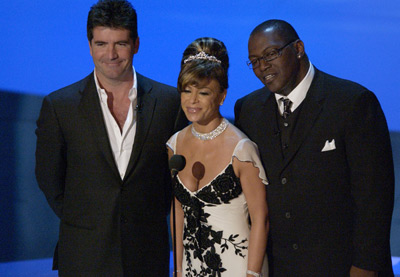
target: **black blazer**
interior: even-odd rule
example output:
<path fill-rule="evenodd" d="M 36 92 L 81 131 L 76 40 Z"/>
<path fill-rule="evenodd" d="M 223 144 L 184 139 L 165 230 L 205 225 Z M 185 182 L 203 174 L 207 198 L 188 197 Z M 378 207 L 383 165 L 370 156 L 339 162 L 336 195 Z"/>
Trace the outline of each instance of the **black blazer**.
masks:
<path fill-rule="evenodd" d="M 235 106 L 235 123 L 242 130 L 258 145 L 263 163 L 270 183 L 267 187 L 270 223 L 270 237 L 268 243 L 270 266 L 273 276 L 347 276 L 351 265 L 370 270 L 385 271 L 392 276 L 390 248 L 390 226 L 393 207 L 394 183 L 393 161 L 389 134 L 385 118 L 379 103 L 374 94 L 358 84 L 326 74 L 316 69 L 315 76 L 301 109 L 285 158 L 282 158 L 280 136 L 277 120 L 277 105 L 274 95 L 265 88 L 256 91 L 238 100 Z M 332 142 L 333 138 L 336 149 L 322 152 L 326 141 Z"/>
<path fill-rule="evenodd" d="M 137 127 L 133 149 L 125 177 L 121 179 L 113 157 L 92 73 L 82 80 L 45 97 L 37 124 L 36 175 L 39 186 L 44 193 L 51 207 L 60 219 L 59 243 L 55 258 L 61 276 L 163 276 L 168 276 L 169 268 L 169 243 L 167 222 L 166 218 L 169 211 L 171 192 L 167 153 L 165 143 L 173 133 L 184 126 L 186 121 L 180 110 L 179 94 L 175 88 L 156 82 L 138 74 L 138 100 Z"/>

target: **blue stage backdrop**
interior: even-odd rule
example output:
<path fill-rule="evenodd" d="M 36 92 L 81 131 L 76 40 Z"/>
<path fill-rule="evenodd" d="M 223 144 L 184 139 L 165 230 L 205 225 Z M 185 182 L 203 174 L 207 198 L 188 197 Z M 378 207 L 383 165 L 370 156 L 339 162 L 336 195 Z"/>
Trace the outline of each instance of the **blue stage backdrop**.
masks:
<path fill-rule="evenodd" d="M 294 25 L 305 44 L 307 52 L 313 64 L 319 69 L 337 76 L 358 82 L 375 92 L 387 117 L 391 133 L 397 184 L 391 234 L 392 255 L 400 257 L 400 101 L 399 53 L 400 37 L 400 0 L 375 1 L 337 0 L 280 0 L 248 1 L 206 0 L 201 1 L 139 0 L 132 1 L 138 13 L 140 48 L 134 62 L 137 71 L 152 78 L 171 85 L 176 84 L 182 52 L 191 41 L 201 36 L 211 36 L 224 41 L 229 51 L 231 62 L 228 96 L 222 108 L 223 115 L 233 119 L 233 105 L 238 98 L 262 86 L 260 82 L 246 66 L 248 36 L 252 29 L 264 20 L 275 18 L 287 20 Z M 34 174 L 36 138 L 34 132 L 39 111 L 43 96 L 80 79 L 89 74 L 93 69 L 86 36 L 86 21 L 88 10 L 95 0 L 38 0 L 34 1 L 18 0 L 0 0 L 0 176 L 0 263 L 18 260 L 52 257 L 58 234 L 58 220 L 47 204 L 45 198 L 37 186 Z"/>
<path fill-rule="evenodd" d="M 247 52 L 247 40 L 250 32 L 258 24 L 267 19 L 278 18 L 292 23 L 305 43 L 306 50 L 312 62 L 317 68 L 340 77 L 357 81 L 376 93 L 383 107 L 391 130 L 400 131 L 400 101 L 399 90 L 400 84 L 399 71 L 400 58 L 398 47 L 400 43 L 400 0 L 387 0 L 383 2 L 372 0 L 313 0 L 305 1 L 293 0 L 243 1 L 187 0 L 183 1 L 161 0 L 140 0 L 132 2 L 138 13 L 139 34 L 141 41 L 140 50 L 134 62 L 138 71 L 148 76 L 171 85 L 175 85 L 179 69 L 179 64 L 182 52 L 191 41 L 202 36 L 210 36 L 220 39 L 226 43 L 231 58 L 230 85 L 227 100 L 221 110 L 226 117 L 233 117 L 233 105 L 238 98 L 261 86 L 260 82 L 246 66 Z M 96 0 L 60 0 L 56 1 L 48 0 L 27 1 L 23 0 L 0 0 L 0 51 L 0 89 L 10 91 L 43 95 L 80 79 L 92 71 L 93 67 L 86 37 L 86 19 L 89 8 Z"/>

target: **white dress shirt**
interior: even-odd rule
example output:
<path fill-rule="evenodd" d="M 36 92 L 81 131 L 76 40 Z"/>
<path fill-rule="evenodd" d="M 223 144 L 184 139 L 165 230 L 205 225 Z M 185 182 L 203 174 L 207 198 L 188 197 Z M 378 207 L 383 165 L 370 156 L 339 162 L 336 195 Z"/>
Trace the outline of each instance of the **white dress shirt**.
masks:
<path fill-rule="evenodd" d="M 107 101 L 108 97 L 106 91 L 100 87 L 97 79 L 96 70 L 94 70 L 94 77 L 96 86 L 100 101 L 102 111 L 109 139 L 113 154 L 121 179 L 123 179 L 125 175 L 132 151 L 136 130 L 136 119 L 137 114 L 135 109 L 137 102 L 137 77 L 134 67 L 133 70 L 133 85 L 129 92 L 128 96 L 131 102 L 125 123 L 121 133 L 121 131 L 117 122 L 111 113 L 108 106 Z"/>
<path fill-rule="evenodd" d="M 281 116 L 283 113 L 284 108 L 283 105 L 283 101 L 279 101 L 279 99 L 283 98 L 287 98 L 291 100 L 292 104 L 290 107 L 291 112 L 292 112 L 302 103 L 306 96 L 313 79 L 315 74 L 315 71 L 313 66 L 310 61 L 310 64 L 309 69 L 303 80 L 291 91 L 287 97 L 277 94 L 275 94 L 275 96 L 279 109 Z"/>

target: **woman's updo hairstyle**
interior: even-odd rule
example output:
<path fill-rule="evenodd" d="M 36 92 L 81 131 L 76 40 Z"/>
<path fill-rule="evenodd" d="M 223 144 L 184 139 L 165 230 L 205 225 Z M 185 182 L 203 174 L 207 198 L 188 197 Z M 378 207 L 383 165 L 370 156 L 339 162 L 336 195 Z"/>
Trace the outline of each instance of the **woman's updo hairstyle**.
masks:
<path fill-rule="evenodd" d="M 181 68 L 178 79 L 178 91 L 181 92 L 189 85 L 196 86 L 205 81 L 210 81 L 214 78 L 218 82 L 221 88 L 221 92 L 228 88 L 228 76 L 229 60 L 227 50 L 223 42 L 217 39 L 208 37 L 204 37 L 194 40 L 185 50 L 181 62 Z"/>

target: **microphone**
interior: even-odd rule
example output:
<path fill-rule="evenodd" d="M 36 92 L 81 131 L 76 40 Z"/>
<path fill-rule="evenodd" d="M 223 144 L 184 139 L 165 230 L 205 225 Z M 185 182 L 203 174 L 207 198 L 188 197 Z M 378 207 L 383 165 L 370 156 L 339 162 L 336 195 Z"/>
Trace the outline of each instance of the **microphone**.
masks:
<path fill-rule="evenodd" d="M 170 168 L 173 181 L 173 183 L 176 182 L 175 178 L 179 171 L 180 171 L 184 169 L 186 164 L 186 160 L 184 156 L 180 155 L 173 155 L 169 161 L 169 168 Z M 173 224 L 172 222 L 173 230 L 172 234 L 173 236 L 173 250 L 174 272 L 174 276 L 177 276 L 177 263 L 176 242 L 176 237 L 177 239 L 176 230 L 176 206 L 175 201 L 176 200 L 172 199 L 172 214 Z"/>
<path fill-rule="evenodd" d="M 175 177 L 179 171 L 183 170 L 184 169 L 186 164 L 186 160 L 184 156 L 180 155 L 173 155 L 169 161 L 169 167 L 171 171 L 173 177 Z"/>
<path fill-rule="evenodd" d="M 135 111 L 139 113 L 142 111 L 142 103 L 141 102 L 137 104 L 135 108 Z"/>
<path fill-rule="evenodd" d="M 197 161 L 193 164 L 192 171 L 193 176 L 196 178 L 197 181 L 196 184 L 197 185 L 196 190 L 198 190 L 200 180 L 204 177 L 205 172 L 205 168 L 203 164 L 201 162 Z"/>

